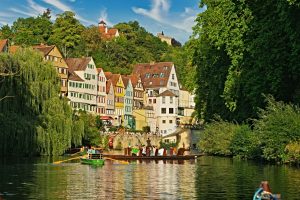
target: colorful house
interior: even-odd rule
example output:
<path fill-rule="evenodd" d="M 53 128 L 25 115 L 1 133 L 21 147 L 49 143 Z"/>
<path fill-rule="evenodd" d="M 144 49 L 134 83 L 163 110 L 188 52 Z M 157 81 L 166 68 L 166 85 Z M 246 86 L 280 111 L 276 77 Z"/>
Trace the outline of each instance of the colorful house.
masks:
<path fill-rule="evenodd" d="M 63 96 L 67 96 L 68 90 L 68 66 L 66 62 L 58 48 L 54 45 L 48 46 L 49 45 L 40 44 L 42 45 L 33 46 L 33 48 L 39 51 L 43 54 L 45 60 L 48 61 L 52 62 L 58 73 L 61 80 L 61 95 Z"/>
<path fill-rule="evenodd" d="M 97 88 L 97 114 L 101 115 L 102 116 L 106 115 L 106 105 L 107 101 L 106 100 L 107 96 L 106 87 L 106 77 L 102 68 L 97 68 L 97 73 L 98 71 L 97 77 L 98 81 Z"/>
<path fill-rule="evenodd" d="M 111 80 L 112 84 L 113 84 L 115 101 L 115 118 L 117 118 L 118 124 L 118 125 L 122 125 L 124 121 L 124 103 L 125 89 L 124 84 L 122 80 L 122 78 L 120 74 L 113 74 L 110 72 L 105 72 L 105 75 L 108 80 Z"/>
<path fill-rule="evenodd" d="M 112 125 L 118 125 L 118 118 L 115 118 L 115 103 L 114 88 L 111 80 L 107 80 L 106 83 L 106 107 L 105 107 L 107 119 L 111 120 Z"/>
<path fill-rule="evenodd" d="M 92 57 L 86 57 L 84 58 L 70 58 L 66 59 L 67 63 L 69 67 L 70 76 L 69 87 L 69 92 L 68 97 L 70 100 L 70 104 L 74 109 L 79 110 L 84 110 L 91 113 L 96 113 L 97 106 L 97 102 L 96 100 L 98 92 L 97 93 L 98 76 L 98 72 L 96 66 Z"/>
<path fill-rule="evenodd" d="M 135 122 L 132 114 L 133 108 L 133 87 L 130 78 L 122 75 L 122 77 L 121 75 L 124 85 L 125 89 L 124 104 L 124 126 L 127 128 L 131 129 L 135 129 Z"/>
<path fill-rule="evenodd" d="M 133 108 L 136 109 L 140 109 L 144 107 L 144 90 L 143 86 L 142 81 L 139 75 L 134 74 L 127 76 L 130 78 L 133 88 Z"/>

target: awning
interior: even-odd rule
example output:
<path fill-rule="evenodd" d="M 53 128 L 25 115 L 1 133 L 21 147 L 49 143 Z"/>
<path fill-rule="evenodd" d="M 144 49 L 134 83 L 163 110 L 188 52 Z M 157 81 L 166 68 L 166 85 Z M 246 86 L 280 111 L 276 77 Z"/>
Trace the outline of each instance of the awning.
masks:
<path fill-rule="evenodd" d="M 113 118 L 109 116 L 101 116 L 100 119 L 103 120 L 113 120 Z"/>

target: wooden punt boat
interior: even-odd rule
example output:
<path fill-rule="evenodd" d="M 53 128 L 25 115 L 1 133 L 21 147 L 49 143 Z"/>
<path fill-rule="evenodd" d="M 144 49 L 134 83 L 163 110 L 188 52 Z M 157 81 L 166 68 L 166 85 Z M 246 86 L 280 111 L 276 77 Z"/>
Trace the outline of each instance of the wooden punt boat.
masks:
<path fill-rule="evenodd" d="M 118 160 L 187 160 L 196 159 L 201 156 L 202 156 L 202 154 L 192 155 L 185 155 L 179 156 L 175 155 L 159 156 L 140 156 L 122 155 L 104 154 L 103 155 L 104 159 L 105 157 Z"/>

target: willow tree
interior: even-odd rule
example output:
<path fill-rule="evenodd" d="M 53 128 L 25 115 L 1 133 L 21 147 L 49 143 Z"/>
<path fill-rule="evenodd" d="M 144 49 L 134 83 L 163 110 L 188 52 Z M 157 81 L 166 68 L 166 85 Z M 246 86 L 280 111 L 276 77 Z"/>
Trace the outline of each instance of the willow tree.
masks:
<path fill-rule="evenodd" d="M 53 65 L 48 62 L 44 62 L 43 58 L 41 54 L 31 49 L 23 49 L 12 55 L 4 54 L 0 54 L 0 71 L 8 71 L 15 75 L 9 76 L 1 76 L 0 89 L 0 96 L 10 96 L 13 98 L 5 98 L 0 103 L 0 154 L 9 154 L 20 153 L 30 155 L 36 154 L 51 155 L 58 155 L 63 153 L 67 148 L 71 147 L 72 141 L 72 111 L 65 99 L 59 98 L 59 78 Z"/>

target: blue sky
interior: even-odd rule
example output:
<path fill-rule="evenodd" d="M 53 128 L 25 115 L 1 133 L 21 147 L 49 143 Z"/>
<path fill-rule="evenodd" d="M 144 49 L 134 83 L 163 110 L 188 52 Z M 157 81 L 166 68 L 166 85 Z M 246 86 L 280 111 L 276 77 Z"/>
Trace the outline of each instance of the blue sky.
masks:
<path fill-rule="evenodd" d="M 150 32 L 156 35 L 157 32 L 164 31 L 165 35 L 171 36 L 183 43 L 187 41 L 192 32 L 192 27 L 197 14 L 201 12 L 201 10 L 198 6 L 199 4 L 199 0 L 0 0 L 0 26 L 7 24 L 11 25 L 19 16 L 24 18 L 41 14 L 45 9 L 50 8 L 52 12 L 52 20 L 55 20 L 55 15 L 68 10 L 75 12 L 78 19 L 86 26 L 93 25 L 97 25 L 100 20 L 105 20 L 110 27 L 120 22 L 126 22 L 136 20 Z"/>

